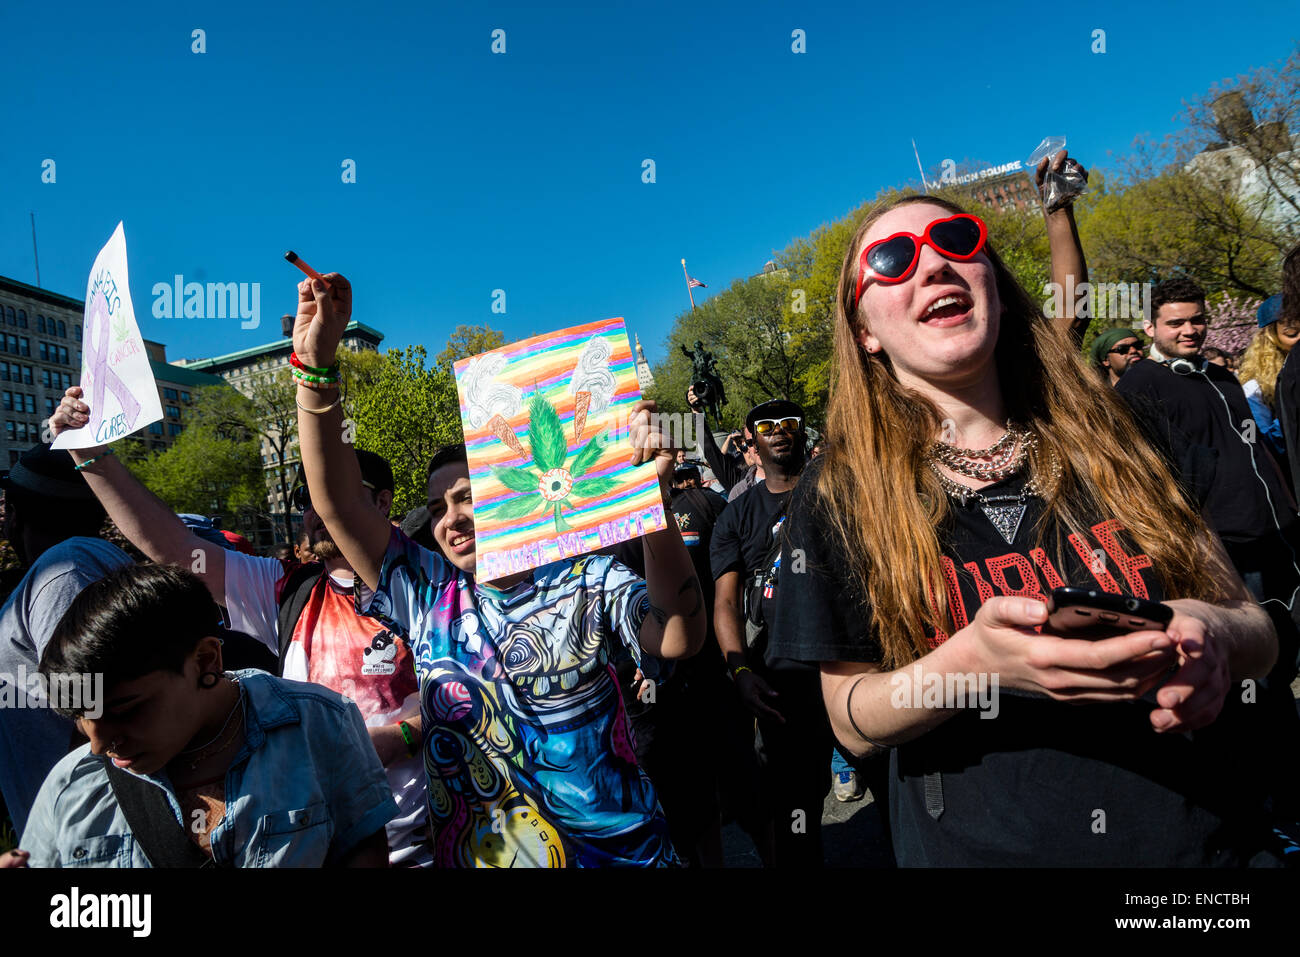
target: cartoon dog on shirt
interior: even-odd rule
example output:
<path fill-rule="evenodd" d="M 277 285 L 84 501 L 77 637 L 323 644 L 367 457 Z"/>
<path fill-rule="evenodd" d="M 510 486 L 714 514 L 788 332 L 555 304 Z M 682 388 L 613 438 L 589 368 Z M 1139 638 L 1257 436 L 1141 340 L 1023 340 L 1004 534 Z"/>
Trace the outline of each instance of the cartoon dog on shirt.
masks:
<path fill-rule="evenodd" d="M 374 636 L 369 646 L 364 649 L 362 675 L 387 675 L 392 674 L 397 670 L 394 662 L 398 651 L 394 635 L 388 630 Z"/>

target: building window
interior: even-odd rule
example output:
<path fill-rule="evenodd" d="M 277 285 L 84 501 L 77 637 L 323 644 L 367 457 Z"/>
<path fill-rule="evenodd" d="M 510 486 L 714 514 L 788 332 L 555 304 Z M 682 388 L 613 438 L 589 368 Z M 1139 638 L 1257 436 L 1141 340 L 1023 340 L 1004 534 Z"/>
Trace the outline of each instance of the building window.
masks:
<path fill-rule="evenodd" d="M 11 392 L 5 391 L 0 396 L 0 407 L 5 411 L 13 411 L 13 396 Z"/>
<path fill-rule="evenodd" d="M 59 347 L 58 350 L 60 363 L 66 365 L 70 364 L 69 359 L 69 353 L 67 347 Z"/>
<path fill-rule="evenodd" d="M 181 435 L 182 430 L 182 425 L 175 423 L 168 423 L 168 434 L 173 437 Z"/>
<path fill-rule="evenodd" d="M 170 388 L 163 388 L 164 399 L 172 401 L 176 401 L 178 397 L 177 390 Z"/>
<path fill-rule="evenodd" d="M 186 391 L 181 391 L 181 400 L 185 403 L 191 402 L 191 397 L 190 393 Z"/>
<path fill-rule="evenodd" d="M 7 441 L 12 442 L 16 441 L 16 423 L 10 419 L 5 421 Z"/>
<path fill-rule="evenodd" d="M 12 466 L 16 464 L 20 456 L 20 452 L 17 450 L 10 450 L 9 455 L 10 465 Z"/>
<path fill-rule="evenodd" d="M 167 417 L 173 419 L 180 419 L 180 412 L 178 407 L 174 406 L 167 406 L 166 411 Z"/>
<path fill-rule="evenodd" d="M 9 381 L 9 367 L 7 363 L 0 363 L 0 380 Z"/>
<path fill-rule="evenodd" d="M 46 407 L 46 416 L 52 416 L 57 408 L 56 399 L 47 397 L 45 401 Z"/>
<path fill-rule="evenodd" d="M 45 317 L 38 314 L 36 318 L 36 327 L 38 332 L 43 333 L 45 332 Z"/>
<path fill-rule="evenodd" d="M 149 425 L 148 429 L 151 434 L 161 436 L 163 433 L 163 426 L 161 422 L 154 422 Z"/>
<path fill-rule="evenodd" d="M 11 306 L 6 308 L 6 319 L 8 324 L 12 326 L 16 324 L 14 308 Z"/>
<path fill-rule="evenodd" d="M 70 387 L 72 383 L 70 375 L 65 373 L 62 376 L 63 387 L 65 390 Z M 30 381 L 30 377 L 29 379 L 26 381 Z"/>
<path fill-rule="evenodd" d="M 21 337 L 18 339 L 19 347 L 19 354 L 25 357 L 31 357 L 29 338 Z"/>
<path fill-rule="evenodd" d="M 52 388 L 56 385 L 52 382 L 51 371 L 47 369 L 42 369 L 42 376 L 41 383 L 44 388 Z M 59 374 L 55 373 L 53 374 L 56 376 Z"/>
<path fill-rule="evenodd" d="M 19 309 L 17 315 L 17 324 L 19 328 L 27 329 L 27 316 L 25 310 Z"/>
<path fill-rule="evenodd" d="M 36 410 L 35 396 L 28 393 L 25 397 L 25 401 L 26 411 L 31 414 L 35 414 Z"/>
<path fill-rule="evenodd" d="M 61 338 L 66 338 L 66 323 L 62 320 L 57 320 L 57 335 Z"/>
<path fill-rule="evenodd" d="M 43 341 L 39 343 L 39 357 L 41 361 L 50 361 L 48 352 L 49 346 Z"/>
<path fill-rule="evenodd" d="M 76 324 L 74 328 L 75 328 L 75 338 L 77 342 L 81 342 L 82 338 L 82 328 L 80 324 Z"/>

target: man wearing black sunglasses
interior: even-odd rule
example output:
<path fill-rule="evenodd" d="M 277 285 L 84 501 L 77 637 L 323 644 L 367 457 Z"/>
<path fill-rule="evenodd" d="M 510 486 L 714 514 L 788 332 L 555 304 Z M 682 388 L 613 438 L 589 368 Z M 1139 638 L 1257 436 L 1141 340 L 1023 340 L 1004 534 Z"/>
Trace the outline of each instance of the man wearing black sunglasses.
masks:
<path fill-rule="evenodd" d="M 717 522 L 711 544 L 711 563 L 716 585 L 714 624 L 719 643 L 741 700 L 757 719 L 761 741 L 762 795 L 772 826 L 771 863 L 776 866 L 821 866 L 822 860 L 820 825 L 822 805 L 830 785 L 830 756 L 833 740 L 821 697 L 817 666 L 766 655 L 766 636 L 780 563 L 792 558 L 779 553 L 779 531 L 791 493 L 807 460 L 803 409 L 791 400 L 773 399 L 754 407 L 746 417 L 746 427 L 764 471 L 764 479 L 732 501 Z"/>
<path fill-rule="evenodd" d="M 1143 359 L 1144 351 L 1141 338 L 1133 329 L 1121 327 L 1107 330 L 1099 334 L 1093 341 L 1090 351 L 1094 364 L 1100 373 L 1107 378 L 1112 387 L 1116 386 L 1121 378 L 1133 363 Z"/>

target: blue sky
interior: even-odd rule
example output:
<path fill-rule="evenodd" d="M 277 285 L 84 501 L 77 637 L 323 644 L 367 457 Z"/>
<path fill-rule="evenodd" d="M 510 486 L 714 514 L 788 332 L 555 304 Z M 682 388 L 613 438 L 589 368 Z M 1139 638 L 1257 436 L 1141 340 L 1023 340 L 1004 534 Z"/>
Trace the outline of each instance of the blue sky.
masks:
<path fill-rule="evenodd" d="M 1025 157 L 1045 134 L 1063 134 L 1084 164 L 1105 168 L 1139 136 L 1173 130 L 1181 102 L 1218 80 L 1282 59 L 1300 34 L 1293 2 L 1185 3 L 814 4 L 755 0 L 749 3 L 475 4 L 231 3 L 5 4 L 0 16 L 0 274 L 34 283 L 29 211 L 36 211 L 42 286 L 81 299 L 92 260 L 119 220 L 125 221 L 133 297 L 143 334 L 167 344 L 169 359 L 226 353 L 278 337 L 278 316 L 294 309 L 297 272 L 280 257 L 290 247 L 319 269 L 346 273 L 356 289 L 356 317 L 386 333 L 386 347 L 425 342 L 435 354 L 456 324 L 488 323 L 517 338 L 599 318 L 623 314 L 656 362 L 674 318 L 687 304 L 681 257 L 712 294 L 753 273 L 788 241 L 846 213 L 881 187 L 917 179 L 912 137 L 929 171 L 947 157 L 1000 163 Z M 261 283 L 261 327 L 244 331 L 237 320 L 154 318 L 152 287 L 178 274 L 187 281 Z M 1106 53 L 1091 53 L 1093 29 L 1106 30 Z M 492 54 L 492 30 L 505 30 L 506 53 Z M 506 314 L 491 312 L 494 289 L 506 291 Z M 192 30 L 206 32 L 206 53 L 192 53 Z M 642 183 L 642 161 L 654 159 L 656 183 Z M 356 162 L 356 183 L 342 183 L 343 160 Z M 807 53 L 791 52 L 795 29 L 805 31 Z M 45 159 L 55 159 L 55 183 L 41 183 Z"/>

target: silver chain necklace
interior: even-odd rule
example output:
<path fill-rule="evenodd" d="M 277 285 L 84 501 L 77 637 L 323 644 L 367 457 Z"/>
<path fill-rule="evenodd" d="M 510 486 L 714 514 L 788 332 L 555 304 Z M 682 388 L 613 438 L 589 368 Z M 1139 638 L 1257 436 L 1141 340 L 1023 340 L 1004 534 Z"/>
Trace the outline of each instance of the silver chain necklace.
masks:
<path fill-rule="evenodd" d="M 945 493 L 965 506 L 972 498 L 1008 545 L 1014 543 L 1030 497 L 1043 497 L 1041 489 L 1033 477 L 1027 479 L 1019 492 L 988 495 L 960 484 L 942 473 L 935 460 L 931 459 L 927 464 L 939 481 Z M 1023 470 L 1027 463 L 1029 449 L 1037 445 L 1036 439 L 1026 431 L 1024 442 L 1019 443 L 1019 454 L 1010 470 L 993 481 L 999 481 Z M 1059 462 L 1053 460 L 1053 479 L 1059 478 L 1061 471 Z M 953 469 L 970 477 L 980 478 L 960 469 Z"/>

